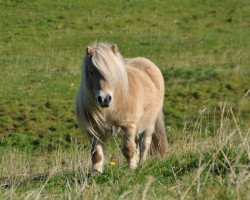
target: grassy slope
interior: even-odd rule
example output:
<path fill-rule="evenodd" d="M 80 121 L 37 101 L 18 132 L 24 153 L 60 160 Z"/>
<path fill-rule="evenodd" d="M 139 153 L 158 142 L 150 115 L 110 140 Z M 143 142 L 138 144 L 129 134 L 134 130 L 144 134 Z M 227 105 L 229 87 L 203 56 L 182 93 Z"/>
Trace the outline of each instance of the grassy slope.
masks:
<path fill-rule="evenodd" d="M 249 100 L 250 74 L 250 4 L 247 0 L 199 1 L 186 1 L 181 3 L 177 1 L 97 1 L 93 3 L 81 1 L 49 1 L 8 0 L 0 2 L 0 125 L 1 194 L 5 198 L 18 195 L 36 197 L 49 176 L 50 178 L 40 197 L 48 195 L 61 195 L 65 197 L 83 195 L 90 198 L 97 194 L 101 199 L 106 195 L 116 198 L 125 193 L 131 199 L 134 191 L 140 196 L 146 187 L 146 183 L 151 183 L 148 190 L 148 199 L 156 196 L 164 198 L 189 197 L 205 198 L 207 194 L 214 193 L 214 198 L 227 198 L 232 199 L 238 196 L 244 198 L 249 194 L 249 178 L 245 180 L 247 171 L 245 166 L 249 159 L 249 118 L 250 106 Z M 89 168 L 88 156 L 81 157 L 88 146 L 77 127 L 74 112 L 74 99 L 80 80 L 81 64 L 85 46 L 95 40 L 111 41 L 117 43 L 123 55 L 127 57 L 144 56 L 155 62 L 162 70 L 166 84 L 166 95 L 164 108 L 171 150 L 168 161 L 150 162 L 131 173 L 122 163 L 123 159 L 110 148 L 108 150 L 112 158 L 120 165 L 114 167 L 108 166 L 103 177 L 89 177 L 87 172 Z M 50 176 L 49 171 L 56 166 L 55 172 Z M 224 115 L 222 115 L 224 103 L 226 102 Z M 234 133 L 228 142 L 226 137 Z M 111 142 L 111 146 L 117 149 L 116 145 Z M 233 119 L 233 112 L 236 118 L 237 124 Z M 197 176 L 203 167 L 201 175 Z M 219 151 L 224 144 L 223 151 Z M 6 163 L 13 167 L 7 167 Z"/>

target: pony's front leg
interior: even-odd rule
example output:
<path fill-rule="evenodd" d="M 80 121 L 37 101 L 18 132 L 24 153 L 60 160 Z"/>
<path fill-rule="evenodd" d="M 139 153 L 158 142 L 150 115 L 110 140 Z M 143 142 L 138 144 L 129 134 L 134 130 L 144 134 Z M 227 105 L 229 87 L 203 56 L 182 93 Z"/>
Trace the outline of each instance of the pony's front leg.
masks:
<path fill-rule="evenodd" d="M 136 135 L 136 129 L 134 128 L 130 128 L 128 129 L 127 129 L 126 133 L 123 139 L 123 145 L 122 150 L 123 154 L 127 160 L 128 163 L 130 168 L 133 169 L 135 169 L 136 168 L 139 161 L 139 150 L 138 139 Z"/>
<path fill-rule="evenodd" d="M 103 172 L 104 160 L 104 153 L 103 149 L 104 143 L 98 139 L 94 138 L 93 138 L 91 142 L 91 151 L 92 167 L 93 171 L 96 171 L 101 173 Z"/>
<path fill-rule="evenodd" d="M 152 140 L 152 136 L 154 132 L 154 128 L 152 127 L 153 128 L 149 128 L 144 132 L 143 137 L 140 138 L 140 155 L 141 161 L 145 161 L 147 157 L 151 144 Z"/>

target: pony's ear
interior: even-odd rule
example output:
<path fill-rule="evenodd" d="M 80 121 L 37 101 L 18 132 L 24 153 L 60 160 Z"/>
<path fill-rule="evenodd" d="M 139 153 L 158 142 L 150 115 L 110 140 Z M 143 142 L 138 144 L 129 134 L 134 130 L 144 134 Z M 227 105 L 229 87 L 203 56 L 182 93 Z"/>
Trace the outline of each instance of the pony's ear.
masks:
<path fill-rule="evenodd" d="M 112 44 L 114 45 L 110 45 L 112 46 L 110 47 L 113 53 L 116 54 L 118 51 L 118 46 L 116 44 Z"/>
<path fill-rule="evenodd" d="M 86 54 L 89 56 L 93 56 L 95 49 L 92 47 L 87 46 L 86 49 Z"/>

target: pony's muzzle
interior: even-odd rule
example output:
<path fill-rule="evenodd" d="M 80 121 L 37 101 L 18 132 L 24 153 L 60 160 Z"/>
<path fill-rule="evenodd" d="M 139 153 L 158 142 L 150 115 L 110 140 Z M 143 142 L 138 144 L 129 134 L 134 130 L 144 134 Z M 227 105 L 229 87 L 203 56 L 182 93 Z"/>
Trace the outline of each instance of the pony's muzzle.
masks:
<path fill-rule="evenodd" d="M 111 103 L 112 99 L 112 96 L 111 95 L 101 96 L 103 95 L 98 95 L 97 100 L 101 107 L 109 107 Z"/>

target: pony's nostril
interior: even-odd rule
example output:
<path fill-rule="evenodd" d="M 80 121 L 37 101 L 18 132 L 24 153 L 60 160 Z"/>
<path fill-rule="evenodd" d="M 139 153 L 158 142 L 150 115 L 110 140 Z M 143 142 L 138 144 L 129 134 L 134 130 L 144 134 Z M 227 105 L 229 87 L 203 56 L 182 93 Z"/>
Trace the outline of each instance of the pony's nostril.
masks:
<path fill-rule="evenodd" d="M 100 96 L 98 96 L 98 101 L 101 105 L 102 101 L 102 97 Z"/>
<path fill-rule="evenodd" d="M 102 97 L 100 94 L 97 98 L 97 100 L 101 107 L 109 107 L 111 100 L 112 102 L 112 97 L 109 95 L 104 96 L 106 97 Z"/>
<path fill-rule="evenodd" d="M 107 96 L 107 102 L 110 103 L 112 99 L 112 97 L 111 96 Z"/>

